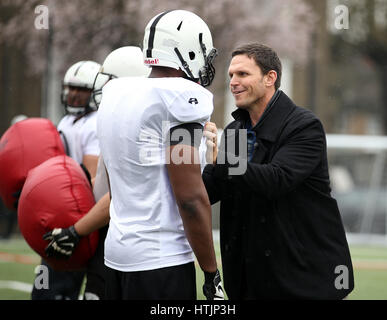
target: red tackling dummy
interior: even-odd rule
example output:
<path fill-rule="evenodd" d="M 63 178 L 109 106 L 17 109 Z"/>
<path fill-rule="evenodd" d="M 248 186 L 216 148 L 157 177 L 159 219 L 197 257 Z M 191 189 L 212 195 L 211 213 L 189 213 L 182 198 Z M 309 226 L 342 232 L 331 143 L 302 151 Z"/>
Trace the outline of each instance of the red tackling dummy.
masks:
<path fill-rule="evenodd" d="M 0 140 L 0 195 L 8 209 L 16 210 L 15 204 L 22 188 L 29 170 L 35 167 L 50 158 L 59 155 L 64 155 L 65 151 L 58 131 L 50 120 L 42 118 L 31 118 L 16 123 L 9 128 L 3 135 Z"/>
<path fill-rule="evenodd" d="M 98 231 L 94 232 L 87 236 L 81 238 L 72 256 L 68 260 L 62 259 L 48 258 L 45 253 L 45 249 L 49 242 L 42 239 L 43 235 L 47 232 L 55 228 L 67 228 L 71 226 L 90 210 L 95 203 L 94 198 L 90 184 L 85 174 L 79 164 L 71 158 L 65 155 L 61 155 L 50 159 L 33 169 L 29 172 L 20 197 L 18 211 L 18 218 L 20 230 L 28 244 L 34 250 L 55 269 L 60 271 L 67 270 L 67 271 L 84 269 L 88 260 L 94 255 L 98 241 Z"/>

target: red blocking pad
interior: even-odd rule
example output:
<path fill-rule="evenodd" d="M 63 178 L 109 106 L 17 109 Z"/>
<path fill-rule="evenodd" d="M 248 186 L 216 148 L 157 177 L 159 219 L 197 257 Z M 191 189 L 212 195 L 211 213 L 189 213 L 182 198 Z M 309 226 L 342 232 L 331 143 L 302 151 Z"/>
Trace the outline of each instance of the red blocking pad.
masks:
<path fill-rule="evenodd" d="M 15 203 L 17 200 L 18 195 L 16 195 L 22 188 L 29 170 L 37 166 L 48 159 L 55 156 L 65 154 L 65 150 L 59 134 L 55 126 L 49 119 L 39 118 L 30 118 L 14 124 L 4 133 L 0 140 L 0 195 L 3 201 L 8 208 L 16 211 Z"/>
<path fill-rule="evenodd" d="M 98 243 L 98 230 L 87 236 L 82 237 L 72 256 L 68 259 L 48 258 L 45 253 L 45 248 L 50 242 L 42 239 L 43 235 L 47 232 L 55 228 L 67 228 L 74 224 L 92 208 L 95 202 L 90 184 L 85 174 L 79 164 L 71 158 L 65 155 L 61 155 L 52 158 L 46 161 L 29 172 L 20 197 L 18 211 L 18 219 L 20 231 L 31 248 L 35 251 L 55 269 L 60 271 L 69 270 L 80 270 L 85 268 L 88 261 L 94 254 Z"/>

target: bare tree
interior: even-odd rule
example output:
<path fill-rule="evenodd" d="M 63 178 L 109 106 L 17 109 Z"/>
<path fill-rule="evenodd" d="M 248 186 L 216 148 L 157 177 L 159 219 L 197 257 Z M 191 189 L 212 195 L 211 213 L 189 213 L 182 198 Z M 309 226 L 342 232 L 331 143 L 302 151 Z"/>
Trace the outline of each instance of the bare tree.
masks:
<path fill-rule="evenodd" d="M 211 0 L 178 0 L 174 1 L 164 0 L 155 1 L 149 0 L 80 0 L 76 1 L 34 0 L 3 0 L 1 6 L 5 8 L 11 8 L 15 14 L 0 25 L 0 42 L 10 43 L 17 46 L 25 46 L 31 73 L 43 74 L 47 68 L 48 54 L 47 45 L 53 46 L 57 49 L 59 62 L 57 72 L 62 75 L 68 66 L 81 59 L 91 59 L 101 62 L 110 51 L 123 45 L 135 45 L 142 46 L 142 39 L 145 25 L 153 16 L 162 11 L 179 8 L 195 12 L 207 22 L 213 34 L 214 44 L 220 51 L 216 62 L 217 76 L 211 90 L 215 93 L 216 115 L 220 122 L 223 111 L 225 86 L 227 82 L 225 77 L 231 51 L 237 44 L 256 41 L 265 43 L 275 48 L 282 55 L 301 63 L 306 60 L 310 35 L 314 27 L 315 15 L 305 0 L 270 0 Z M 34 10 L 39 5 L 46 5 L 49 10 L 49 30 L 34 28 L 34 21 L 37 16 Z"/>
<path fill-rule="evenodd" d="M 381 84 L 381 99 L 384 104 L 381 113 L 382 122 L 384 133 L 387 133 L 387 89 L 387 50 L 387 1 L 383 0 L 342 0 L 340 3 L 348 8 L 348 23 L 347 28 L 334 31 L 334 47 L 336 55 L 336 59 L 341 62 L 348 58 L 349 54 L 352 56 L 359 55 L 366 59 L 368 63 L 373 65 Z M 364 108 L 369 107 L 371 97 L 367 96 L 365 92 L 373 95 L 376 88 L 366 89 L 367 83 L 361 83 L 361 92 L 352 92 L 355 100 L 362 103 Z"/>

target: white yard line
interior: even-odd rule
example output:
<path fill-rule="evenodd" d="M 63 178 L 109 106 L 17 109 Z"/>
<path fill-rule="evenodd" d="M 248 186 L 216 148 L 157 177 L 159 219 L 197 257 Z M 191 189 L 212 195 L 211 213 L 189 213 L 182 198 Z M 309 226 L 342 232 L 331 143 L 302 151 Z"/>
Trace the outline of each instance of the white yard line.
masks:
<path fill-rule="evenodd" d="M 26 292 L 30 293 L 32 290 L 32 284 L 16 281 L 6 281 L 0 280 L 0 289 L 10 289 L 19 291 Z"/>

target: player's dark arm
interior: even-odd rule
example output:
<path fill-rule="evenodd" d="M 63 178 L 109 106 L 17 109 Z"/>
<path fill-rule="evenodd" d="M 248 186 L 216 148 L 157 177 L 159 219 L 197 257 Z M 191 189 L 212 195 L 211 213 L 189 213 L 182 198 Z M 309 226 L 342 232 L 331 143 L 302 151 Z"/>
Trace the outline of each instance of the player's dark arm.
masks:
<path fill-rule="evenodd" d="M 170 181 L 183 223 L 186 235 L 202 270 L 206 272 L 215 272 L 217 269 L 216 258 L 213 244 L 212 229 L 211 208 L 205 187 L 202 180 L 197 147 L 181 144 L 167 147 L 167 157 L 171 159 L 167 167 Z M 185 163 L 178 164 L 172 159 L 178 155 L 182 156 L 183 153 L 188 156 L 184 159 Z"/>

